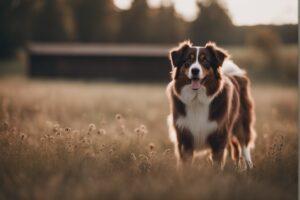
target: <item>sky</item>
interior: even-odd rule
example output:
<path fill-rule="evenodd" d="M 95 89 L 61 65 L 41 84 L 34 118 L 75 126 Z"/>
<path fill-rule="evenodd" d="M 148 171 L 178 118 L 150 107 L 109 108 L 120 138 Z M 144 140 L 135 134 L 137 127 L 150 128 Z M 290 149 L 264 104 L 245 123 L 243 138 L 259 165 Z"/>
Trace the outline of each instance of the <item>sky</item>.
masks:
<path fill-rule="evenodd" d="M 232 20 L 235 25 L 244 25 L 267 24 L 287 24 L 291 23 L 295 24 L 298 23 L 298 0 L 220 0 L 223 5 L 227 8 Z M 198 13 L 202 11 L 197 9 L 196 2 L 198 0 L 147 0 L 150 7 L 158 7 L 163 4 L 167 5 L 171 2 L 174 2 L 176 12 L 180 15 L 187 21 L 192 21 L 196 18 Z M 132 0 L 114 0 L 115 5 L 122 9 L 129 9 L 131 5 Z"/>

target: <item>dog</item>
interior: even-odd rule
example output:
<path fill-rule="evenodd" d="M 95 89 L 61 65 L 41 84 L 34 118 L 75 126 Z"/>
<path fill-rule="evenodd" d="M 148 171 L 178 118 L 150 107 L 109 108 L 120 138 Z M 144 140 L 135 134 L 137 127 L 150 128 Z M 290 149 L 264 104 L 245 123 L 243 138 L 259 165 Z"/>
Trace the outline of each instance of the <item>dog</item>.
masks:
<path fill-rule="evenodd" d="M 229 54 L 223 49 L 219 47 L 213 42 L 209 42 L 204 46 L 193 46 L 190 41 L 184 41 L 177 47 L 170 50 L 169 57 L 172 66 L 171 81 L 168 85 L 166 90 L 170 106 L 170 114 L 167 119 L 170 139 L 175 144 L 175 153 L 178 159 L 178 164 L 183 163 L 192 163 L 196 153 L 203 150 L 209 150 L 211 160 L 214 166 L 222 170 L 226 162 L 227 149 L 231 149 L 231 156 L 237 166 L 239 166 L 243 158 L 246 164 L 245 168 L 249 169 L 253 169 L 253 164 L 250 151 L 254 147 L 256 135 L 254 127 L 255 116 L 254 109 L 254 105 L 250 91 L 250 81 L 245 71 L 239 68 L 230 58 Z"/>

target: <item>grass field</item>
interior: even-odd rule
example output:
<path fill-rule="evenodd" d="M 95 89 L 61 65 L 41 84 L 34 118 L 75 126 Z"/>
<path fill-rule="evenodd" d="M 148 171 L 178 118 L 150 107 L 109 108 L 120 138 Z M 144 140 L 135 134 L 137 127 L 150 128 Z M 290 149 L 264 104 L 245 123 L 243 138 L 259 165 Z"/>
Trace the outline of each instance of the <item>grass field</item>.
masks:
<path fill-rule="evenodd" d="M 233 199 L 251 200 L 256 199 L 281 200 L 297 199 L 298 173 L 298 129 L 297 124 L 298 114 L 297 87 L 259 85 L 253 84 L 252 88 L 256 106 L 257 120 L 256 127 L 258 136 L 253 155 L 255 167 L 251 172 L 236 173 L 229 159 L 223 173 L 214 172 L 204 159 L 196 161 L 191 169 L 180 172 L 176 171 L 172 144 L 169 142 L 165 120 L 169 110 L 164 85 L 96 83 L 53 81 L 44 81 L 21 79 L 0 79 L 0 199 L 210 199 L 214 200 Z"/>

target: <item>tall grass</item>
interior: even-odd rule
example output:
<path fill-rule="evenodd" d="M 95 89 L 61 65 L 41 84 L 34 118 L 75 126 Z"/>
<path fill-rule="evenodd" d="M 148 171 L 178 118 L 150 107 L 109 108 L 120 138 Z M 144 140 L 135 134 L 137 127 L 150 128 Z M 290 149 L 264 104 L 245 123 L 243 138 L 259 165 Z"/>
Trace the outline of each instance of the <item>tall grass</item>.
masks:
<path fill-rule="evenodd" d="M 163 85 L 133 85 L 129 84 L 35 81 L 20 79 L 1 79 L 0 87 L 0 199 L 215 199 L 297 199 L 298 144 L 297 127 L 297 88 L 279 87 L 263 85 L 253 85 L 253 92 L 256 104 L 257 120 L 256 126 L 258 137 L 253 156 L 255 167 L 251 172 L 236 173 L 229 159 L 223 173 L 214 172 L 204 159 L 197 160 L 192 168 L 180 172 L 176 171 L 173 147 L 168 138 L 165 120 L 169 108 L 166 99 Z"/>

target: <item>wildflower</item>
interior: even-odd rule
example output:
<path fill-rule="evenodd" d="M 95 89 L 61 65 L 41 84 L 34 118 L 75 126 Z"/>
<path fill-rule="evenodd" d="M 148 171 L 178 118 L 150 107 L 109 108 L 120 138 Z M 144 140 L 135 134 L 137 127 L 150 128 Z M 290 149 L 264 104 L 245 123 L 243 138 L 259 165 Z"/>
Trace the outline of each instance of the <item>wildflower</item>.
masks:
<path fill-rule="evenodd" d="M 110 155 L 111 154 L 115 152 L 115 148 L 111 148 L 109 151 Z"/>
<path fill-rule="evenodd" d="M 140 126 L 141 130 L 146 130 L 146 126 L 142 124 Z"/>
<path fill-rule="evenodd" d="M 53 127 L 53 132 L 58 132 L 59 130 L 60 125 L 58 124 L 54 124 Z"/>
<path fill-rule="evenodd" d="M 120 114 L 116 114 L 115 118 L 118 120 L 121 120 L 122 119 L 122 115 Z"/>
<path fill-rule="evenodd" d="M 95 130 L 96 128 L 95 124 L 91 123 L 91 125 L 90 123 L 88 128 L 89 132 L 91 132 Z"/>
<path fill-rule="evenodd" d="M 135 128 L 134 131 L 135 133 L 139 134 L 140 132 L 140 128 Z"/>
<path fill-rule="evenodd" d="M 143 135 L 148 133 L 148 131 L 145 125 L 141 124 L 143 125 L 140 125 L 141 135 L 142 137 Z"/>
<path fill-rule="evenodd" d="M 103 145 L 100 145 L 100 149 L 98 149 L 102 152 L 105 148 L 105 144 L 101 144 Z"/>
<path fill-rule="evenodd" d="M 71 131 L 71 128 L 67 127 L 66 129 L 65 127 L 65 132 L 68 133 L 72 132 Z"/>
<path fill-rule="evenodd" d="M 21 140 L 24 140 L 25 136 L 25 134 L 23 133 L 21 133 Z"/>
<path fill-rule="evenodd" d="M 153 151 L 155 146 L 153 145 L 155 144 L 151 143 L 149 144 L 149 148 L 152 152 Z"/>
<path fill-rule="evenodd" d="M 146 155 L 142 154 L 140 154 L 139 157 L 140 160 L 144 160 L 149 161 L 149 159 Z"/>
<path fill-rule="evenodd" d="M 97 135 L 105 135 L 106 134 L 106 130 L 104 129 L 99 129 L 97 133 L 99 134 Z"/>
<path fill-rule="evenodd" d="M 133 161 L 136 161 L 137 159 L 134 153 L 131 153 L 130 156 Z"/>

